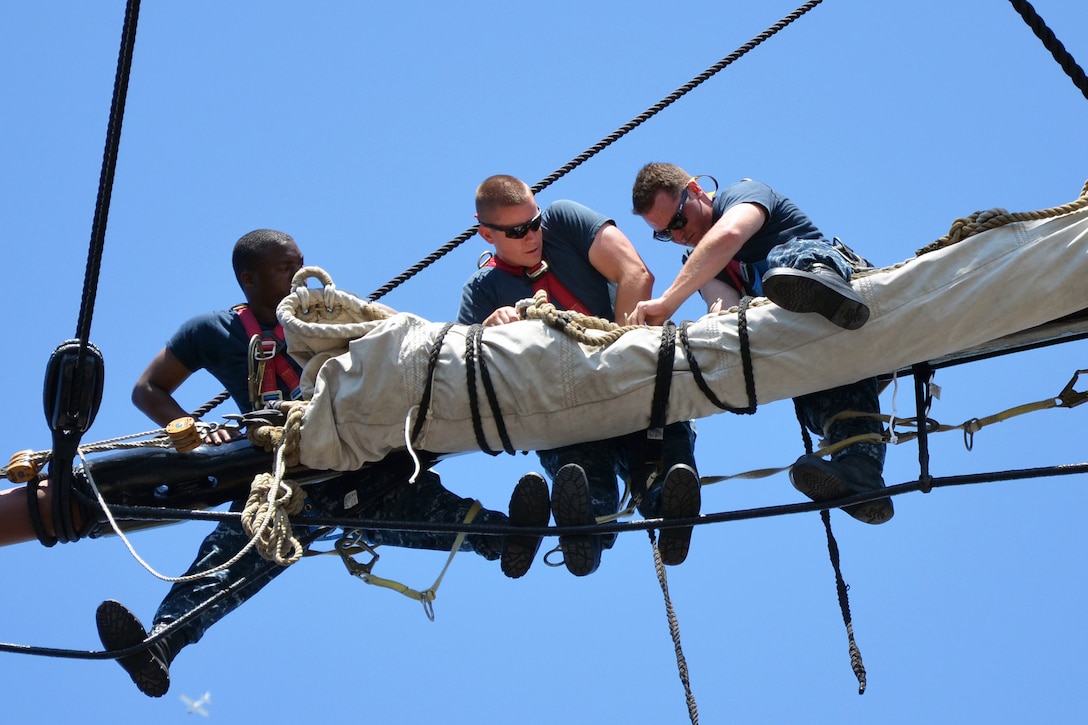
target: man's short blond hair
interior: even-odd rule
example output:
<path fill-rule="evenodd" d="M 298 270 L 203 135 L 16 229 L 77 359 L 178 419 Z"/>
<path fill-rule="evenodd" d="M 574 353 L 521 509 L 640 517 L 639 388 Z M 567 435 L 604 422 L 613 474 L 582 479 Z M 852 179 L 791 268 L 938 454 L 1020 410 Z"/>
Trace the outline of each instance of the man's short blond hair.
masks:
<path fill-rule="evenodd" d="M 496 209 L 503 207 L 517 206 L 530 201 L 533 197 L 530 187 L 524 182 L 514 176 L 506 175 L 494 175 L 484 180 L 477 188 L 475 198 L 476 214 L 481 221 L 485 221 Z"/>

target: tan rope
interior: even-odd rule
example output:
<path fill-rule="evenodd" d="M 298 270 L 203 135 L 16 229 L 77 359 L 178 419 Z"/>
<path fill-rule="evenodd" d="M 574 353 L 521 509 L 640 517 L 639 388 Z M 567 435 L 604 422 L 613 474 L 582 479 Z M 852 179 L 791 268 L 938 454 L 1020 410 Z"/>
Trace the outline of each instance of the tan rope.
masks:
<path fill-rule="evenodd" d="M 299 465 L 300 451 L 301 423 L 308 401 L 297 400 L 280 402 L 280 410 L 286 412 L 287 417 L 284 427 L 268 425 L 255 426 L 247 430 L 247 439 L 254 445 L 268 452 L 283 451 L 285 467 L 293 467 Z"/>
<path fill-rule="evenodd" d="M 304 502 L 305 494 L 297 483 L 288 479 L 278 480 L 273 474 L 263 473 L 257 475 L 251 485 L 251 490 L 242 514 L 242 525 L 247 534 L 255 540 L 257 550 L 263 558 L 283 566 L 295 563 L 303 555 L 303 547 L 294 535 L 288 516 L 301 512 Z"/>
<path fill-rule="evenodd" d="M 550 327 L 561 331 L 579 343 L 600 347 L 607 347 L 629 331 L 643 328 L 643 326 L 621 326 L 605 319 L 568 310 L 564 311 L 558 310 L 548 299 L 545 290 L 538 290 L 531 301 L 527 299 L 519 302 L 516 308 L 521 318 L 526 320 L 533 319 L 541 320 Z M 594 331 L 599 334 L 590 334 Z"/>
<path fill-rule="evenodd" d="M 1037 211 L 1010 213 L 1000 208 L 978 211 L 973 214 L 954 221 L 948 234 L 917 251 L 919 255 L 955 244 L 978 233 L 1016 222 L 1051 218 L 1073 212 L 1088 206 L 1088 181 L 1086 181 L 1077 200 L 1059 206 Z"/>
<path fill-rule="evenodd" d="M 287 566 L 296 562 L 303 555 L 303 547 L 294 535 L 289 516 L 300 512 L 304 504 L 305 493 L 298 484 L 283 477 L 291 459 L 297 463 L 302 415 L 306 406 L 305 401 L 293 401 L 285 405 L 288 419 L 276 438 L 273 473 L 258 474 L 251 485 L 251 490 L 242 514 L 242 525 L 247 534 L 252 537 L 261 556 L 282 566 Z"/>

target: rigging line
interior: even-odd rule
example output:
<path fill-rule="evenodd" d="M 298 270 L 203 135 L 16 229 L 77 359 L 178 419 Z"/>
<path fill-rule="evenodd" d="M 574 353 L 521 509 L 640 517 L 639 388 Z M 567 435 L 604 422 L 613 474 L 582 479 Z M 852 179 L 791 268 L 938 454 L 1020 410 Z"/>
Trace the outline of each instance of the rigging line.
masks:
<path fill-rule="evenodd" d="M 80 311 L 77 325 L 76 336 L 81 342 L 81 358 L 89 336 L 104 245 L 104 239 L 117 159 L 139 13 L 139 0 L 129 0 L 126 9 L 107 131 L 106 141 L 94 216 Z"/>
<path fill-rule="evenodd" d="M 810 0 L 692 79 L 619 128 L 531 187 L 535 195 L 619 139 L 734 62 L 821 3 L 823 0 Z M 375 301 L 394 289 L 462 244 L 476 234 L 477 225 L 472 225 L 460 234 L 370 294 L 369 299 Z"/>
<path fill-rule="evenodd" d="M 1010 0 L 1012 5 L 1054 58 L 1084 96 L 1088 100 L 1088 78 L 1083 70 L 1033 7 L 1027 0 Z"/>
<path fill-rule="evenodd" d="M 414 531 L 432 533 L 458 533 L 502 535 L 520 534 L 546 536 L 617 533 L 643 530 L 688 527 L 775 517 L 843 507 L 914 492 L 928 492 L 936 488 L 1062 476 L 1088 474 L 1088 462 L 973 474 L 963 474 L 910 481 L 869 492 L 816 502 L 808 501 L 702 514 L 696 517 L 668 519 L 659 518 L 568 526 L 527 526 L 408 521 L 375 520 L 341 517 L 313 516 L 291 520 L 295 524 L 324 527 L 386 531 Z M 240 520 L 241 513 L 225 511 L 205 511 L 147 506 L 114 504 L 111 508 L 115 519 L 128 521 L 185 520 L 219 521 Z"/>

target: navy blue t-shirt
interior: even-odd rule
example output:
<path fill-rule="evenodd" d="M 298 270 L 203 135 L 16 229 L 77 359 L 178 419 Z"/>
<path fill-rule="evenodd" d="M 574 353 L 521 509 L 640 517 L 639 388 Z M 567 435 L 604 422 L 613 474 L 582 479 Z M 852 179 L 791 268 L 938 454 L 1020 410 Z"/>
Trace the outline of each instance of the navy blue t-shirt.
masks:
<path fill-rule="evenodd" d="M 768 215 L 766 222 L 756 234 L 746 242 L 735 256 L 740 262 L 753 263 L 765 260 L 771 249 L 795 238 L 815 238 L 824 236 L 814 223 L 790 200 L 774 191 L 770 186 L 756 181 L 746 180 L 732 184 L 719 192 L 713 200 L 713 221 L 717 222 L 729 208 L 740 203 L 754 203 L 764 208 Z"/>
<path fill-rule="evenodd" d="M 615 285 L 595 269 L 589 259 L 589 249 L 599 229 L 614 221 L 574 201 L 560 200 L 548 206 L 542 213 L 543 255 L 552 274 L 595 316 L 611 320 L 614 316 Z M 457 321 L 462 324 L 480 323 L 499 307 L 510 306 L 534 295 L 532 281 L 523 275 L 514 275 L 494 267 L 483 266 L 464 284 Z M 549 300 L 559 308 L 558 300 Z"/>
<path fill-rule="evenodd" d="M 189 371 L 207 370 L 223 385 L 243 413 L 251 411 L 253 407 L 249 399 L 248 379 L 249 365 L 249 338 L 238 315 L 231 311 L 222 310 L 198 315 L 185 322 L 167 342 L 166 347 Z M 288 355 L 288 360 L 298 372 L 302 369 Z M 280 390 L 288 400 L 291 395 L 291 390 Z M 271 332 L 273 326 L 262 326 L 263 332 Z"/>

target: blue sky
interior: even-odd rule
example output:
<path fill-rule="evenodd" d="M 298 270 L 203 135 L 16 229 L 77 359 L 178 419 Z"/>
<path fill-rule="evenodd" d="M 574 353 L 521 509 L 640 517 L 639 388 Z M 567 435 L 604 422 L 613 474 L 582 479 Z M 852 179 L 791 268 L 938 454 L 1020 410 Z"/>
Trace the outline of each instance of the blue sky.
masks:
<path fill-rule="evenodd" d="M 535 183 L 794 9 L 794 1 L 690 3 L 546 3 L 146 2 L 142 10 L 91 338 L 107 360 L 105 398 L 87 443 L 151 427 L 129 402 L 130 386 L 171 332 L 189 315 L 240 301 L 228 263 L 232 242 L 254 227 L 282 228 L 343 288 L 367 295 L 470 225 L 474 186 L 492 173 L 511 173 Z M 668 575 L 701 722 L 1070 722 L 1082 718 L 1085 504 L 1084 477 L 1075 476 L 944 489 L 898 497 L 893 521 L 873 528 L 832 512 L 869 688 L 857 696 L 823 533 L 816 513 L 700 527 L 687 562 Z M 750 176 L 780 188 L 830 233 L 881 265 L 899 262 L 946 232 L 954 219 L 980 209 L 1035 210 L 1074 200 L 1088 175 L 1083 139 L 1088 103 L 1005 1 L 882 3 L 830 0 L 538 195 L 541 202 L 573 198 L 614 217 L 665 287 L 679 265 L 679 248 L 654 242 L 643 222 L 629 214 L 631 181 L 641 164 L 660 159 L 727 181 Z M 169 722 L 188 717 L 177 695 L 212 692 L 212 718 L 280 722 L 342 718 L 470 723 L 685 722 L 687 713 L 646 537 L 624 534 L 594 576 L 580 580 L 537 563 L 524 580 L 505 580 L 495 563 L 458 555 L 440 590 L 433 623 L 409 600 L 364 585 L 328 556 L 300 563 L 178 657 L 170 695 L 153 701 L 139 694 L 116 664 L 0 654 L 8 723 L 47 715 L 59 721 Z M 49 353 L 75 330 L 124 8 L 123 2 L 9 2 L 0 29 L 7 109 L 2 137 L 4 256 L 11 292 L 0 326 L 9 391 L 0 430 L 7 452 L 50 446 L 39 391 Z M 116 597 L 148 621 L 168 586 L 143 571 L 115 538 L 45 548 L 35 543 L 1 549 L 0 642 L 95 650 L 94 607 Z M 950 425 L 1055 395 L 1084 362 L 1082 342 L 939 372 L 943 392 L 932 416 Z M 982 430 L 969 454 L 955 432 L 932 441 L 934 476 L 1083 461 L 1083 409 L 1041 412 Z M 697 456 L 703 476 L 790 464 L 802 451 L 792 405 L 765 405 L 755 417 L 700 420 Z M 477 237 L 381 300 L 438 321 L 454 317 L 460 290 L 486 245 Z M 535 456 L 491 458 L 477 452 L 439 465 L 446 486 L 503 510 L 517 476 L 538 466 Z M 191 522 L 133 535 L 138 551 L 163 573 L 181 574 L 208 526 Z M 800 501 L 783 473 L 767 480 L 718 484 L 704 490 L 704 513 Z M 1035 7 L 1083 65 L 1088 57 L 1088 7 L 1065 0 L 1037 0 Z M 446 555 L 387 549 L 379 573 L 422 588 L 435 579 Z M 884 478 L 894 484 L 917 478 L 916 449 L 905 444 L 890 450 Z M 219 391 L 216 381 L 200 374 L 178 396 L 193 408 Z M 882 397 L 884 412 L 914 410 L 908 380 Z M 691 301 L 677 317 L 696 318 L 701 306 Z"/>

